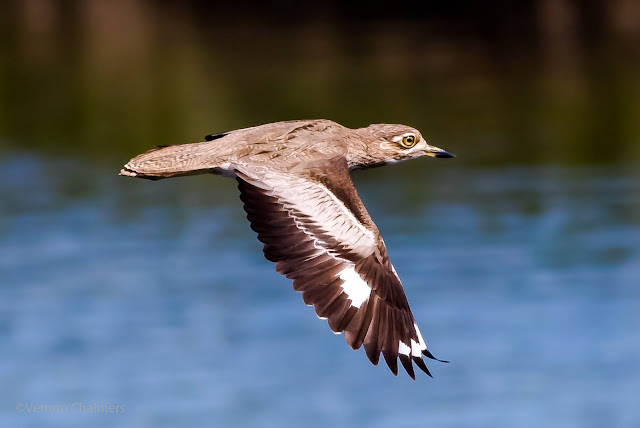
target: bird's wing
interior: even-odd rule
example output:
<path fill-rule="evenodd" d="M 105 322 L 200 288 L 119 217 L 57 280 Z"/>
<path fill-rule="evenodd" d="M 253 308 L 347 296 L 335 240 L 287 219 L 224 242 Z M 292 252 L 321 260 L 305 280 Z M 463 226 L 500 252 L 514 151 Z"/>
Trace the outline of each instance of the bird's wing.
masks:
<path fill-rule="evenodd" d="M 346 161 L 343 156 L 331 159 L 304 166 L 305 174 L 289 173 L 275 173 L 268 176 L 254 177 L 250 171 L 236 171 L 242 201 L 252 228 L 264 246 L 265 257 L 276 264 L 276 270 L 293 280 L 293 289 L 301 292 L 305 304 L 314 306 L 318 317 L 328 320 L 329 327 L 336 333 L 344 332 L 347 343 L 355 350 L 364 344 L 367 356 L 374 365 L 378 363 L 381 351 L 392 372 L 397 375 L 399 359 L 410 376 L 415 378 L 412 362 L 430 375 L 421 355 L 436 359 L 428 350 L 412 314 L 401 283 L 388 258 L 384 243 L 362 203 L 350 178 Z"/>

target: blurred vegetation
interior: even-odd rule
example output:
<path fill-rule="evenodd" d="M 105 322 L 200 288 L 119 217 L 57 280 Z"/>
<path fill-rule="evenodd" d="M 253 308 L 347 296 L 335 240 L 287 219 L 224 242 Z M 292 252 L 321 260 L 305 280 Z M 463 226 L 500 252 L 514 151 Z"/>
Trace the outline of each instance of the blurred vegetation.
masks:
<path fill-rule="evenodd" d="M 193 1 L 96 0 L 76 1 L 26 0 L 1 2 L 0 9 L 0 151 L 32 150 L 55 156 L 77 155 L 95 161 L 120 162 L 155 145 L 199 141 L 205 134 L 279 120 L 323 117 L 356 128 L 374 122 L 397 122 L 417 126 L 433 143 L 459 154 L 459 162 L 484 165 L 497 164 L 634 162 L 640 159 L 640 3 L 632 0 L 593 1 L 547 0 L 519 2 L 424 2 L 419 6 L 394 5 L 392 9 L 374 1 L 367 10 L 334 2 L 281 2 L 260 6 L 238 3 L 222 6 Z"/>

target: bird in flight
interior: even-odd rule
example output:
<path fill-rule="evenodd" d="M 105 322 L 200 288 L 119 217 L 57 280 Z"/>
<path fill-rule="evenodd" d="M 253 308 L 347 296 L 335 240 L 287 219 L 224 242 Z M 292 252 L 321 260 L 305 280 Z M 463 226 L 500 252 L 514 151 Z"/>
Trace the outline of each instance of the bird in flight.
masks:
<path fill-rule="evenodd" d="M 398 358 L 410 377 L 415 378 L 412 362 L 431 377 L 422 355 L 437 360 L 428 349 L 412 313 L 399 278 L 388 257 L 384 241 L 358 195 L 350 176 L 350 171 L 379 166 L 421 157 L 450 158 L 455 156 L 442 149 L 429 145 L 417 130 L 404 125 L 374 124 L 364 128 L 351 129 L 329 120 L 297 120 L 273 123 L 206 136 L 204 142 L 157 147 L 131 159 L 120 171 L 120 175 L 156 180 L 165 178 L 209 173 L 236 178 L 248 220 L 261 241 L 266 259 L 276 263 L 276 270 L 293 281 L 293 289 L 300 292 L 305 303 L 313 306 L 318 317 L 327 321 L 334 334 L 344 333 L 347 344 L 355 350 L 363 346 L 370 361 L 377 366 L 381 353 L 394 376 L 398 374 Z"/>

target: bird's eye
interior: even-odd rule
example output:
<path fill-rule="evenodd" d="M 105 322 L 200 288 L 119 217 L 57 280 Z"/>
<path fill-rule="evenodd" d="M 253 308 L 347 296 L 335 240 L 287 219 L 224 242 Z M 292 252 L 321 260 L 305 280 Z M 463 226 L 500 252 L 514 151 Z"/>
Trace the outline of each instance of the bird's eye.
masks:
<path fill-rule="evenodd" d="M 414 146 L 416 142 L 416 137 L 413 135 L 406 135 L 408 136 L 404 136 L 401 141 L 401 145 L 406 148 L 410 148 Z"/>

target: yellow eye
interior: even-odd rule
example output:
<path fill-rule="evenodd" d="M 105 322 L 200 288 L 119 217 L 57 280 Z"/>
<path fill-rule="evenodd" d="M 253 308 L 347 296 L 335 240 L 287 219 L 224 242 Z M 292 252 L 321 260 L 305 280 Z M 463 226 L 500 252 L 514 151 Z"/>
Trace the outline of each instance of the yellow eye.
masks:
<path fill-rule="evenodd" d="M 406 148 L 410 148 L 414 146 L 416 142 L 416 137 L 413 135 L 407 135 L 402 138 L 401 145 Z"/>

